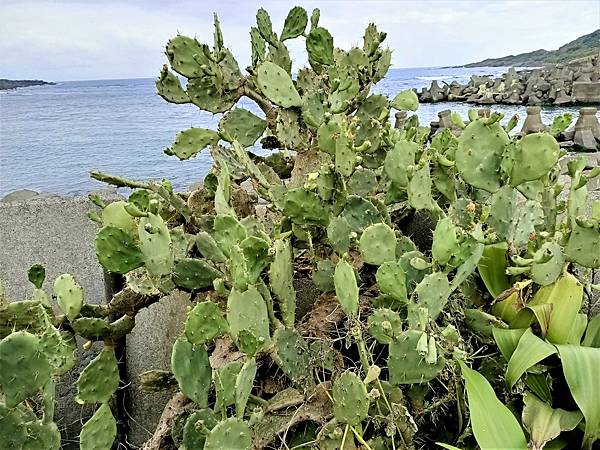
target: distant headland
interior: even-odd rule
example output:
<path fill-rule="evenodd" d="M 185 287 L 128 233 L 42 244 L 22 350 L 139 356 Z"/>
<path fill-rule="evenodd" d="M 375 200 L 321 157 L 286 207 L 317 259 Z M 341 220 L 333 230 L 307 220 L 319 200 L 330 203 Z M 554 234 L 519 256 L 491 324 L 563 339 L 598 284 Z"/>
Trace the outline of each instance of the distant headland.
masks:
<path fill-rule="evenodd" d="M 0 79 L 0 90 L 7 90 L 19 88 L 24 87 L 36 86 L 45 85 L 53 85 L 56 83 L 39 80 L 16 80 Z"/>
<path fill-rule="evenodd" d="M 600 28 L 591 33 L 580 37 L 562 46 L 556 50 L 549 50 L 540 49 L 531 52 L 497 58 L 489 58 L 481 61 L 468 64 L 464 66 L 469 68 L 474 67 L 539 67 L 550 64 L 555 64 L 566 63 L 572 60 L 597 54 L 600 49 Z"/>

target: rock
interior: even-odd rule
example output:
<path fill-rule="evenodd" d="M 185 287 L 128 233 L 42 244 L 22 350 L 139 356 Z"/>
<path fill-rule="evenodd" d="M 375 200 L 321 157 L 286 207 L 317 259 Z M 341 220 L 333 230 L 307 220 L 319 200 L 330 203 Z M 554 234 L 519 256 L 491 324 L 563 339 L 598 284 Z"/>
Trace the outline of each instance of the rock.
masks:
<path fill-rule="evenodd" d="M 10 193 L 4 196 L 0 201 L 6 203 L 11 202 L 15 202 L 27 200 L 35 197 L 39 195 L 39 193 L 35 191 L 27 189 L 19 190 Z"/>
<path fill-rule="evenodd" d="M 407 116 L 407 112 L 405 111 L 399 111 L 395 113 L 395 122 L 394 127 L 397 129 L 402 129 L 406 120 Z"/>

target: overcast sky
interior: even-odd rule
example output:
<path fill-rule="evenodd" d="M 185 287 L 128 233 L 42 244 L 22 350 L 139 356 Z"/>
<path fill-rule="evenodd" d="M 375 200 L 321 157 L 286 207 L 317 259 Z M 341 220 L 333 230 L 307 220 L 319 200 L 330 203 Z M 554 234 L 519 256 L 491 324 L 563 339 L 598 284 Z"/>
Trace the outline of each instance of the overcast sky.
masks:
<path fill-rule="evenodd" d="M 226 44 L 235 54 L 242 67 L 248 64 L 250 56 L 249 27 L 255 23 L 255 12 L 261 5 L 270 12 L 275 31 L 280 33 L 287 12 L 292 6 L 301 5 L 310 11 L 317 6 L 322 11 L 320 24 L 331 31 L 336 46 L 346 48 L 359 43 L 365 27 L 371 20 L 388 33 L 387 44 L 393 51 L 393 66 L 398 67 L 422 67 L 455 65 L 543 48 L 554 49 L 571 40 L 600 28 L 600 0 L 492 1 L 483 0 L 421 1 L 316 1 L 148 0 L 118 1 L 112 0 L 0 0 L 0 78 L 37 78 L 59 81 L 68 80 L 155 77 L 165 60 L 163 50 L 167 39 L 179 32 L 212 44 L 212 11 L 219 13 Z M 290 47 L 296 65 L 304 64 L 303 39 L 298 39 Z"/>

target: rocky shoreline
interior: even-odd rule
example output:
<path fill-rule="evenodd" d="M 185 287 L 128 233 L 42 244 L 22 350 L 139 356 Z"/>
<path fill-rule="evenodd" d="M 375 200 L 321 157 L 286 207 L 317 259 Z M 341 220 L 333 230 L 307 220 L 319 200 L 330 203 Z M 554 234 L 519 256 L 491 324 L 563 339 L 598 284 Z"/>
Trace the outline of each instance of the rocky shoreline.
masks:
<path fill-rule="evenodd" d="M 16 80 L 0 79 L 0 90 L 10 90 L 18 88 L 35 86 L 50 85 L 54 85 L 57 84 L 53 82 L 49 82 L 42 80 Z"/>
<path fill-rule="evenodd" d="M 573 61 L 566 65 L 560 64 L 548 67 L 517 71 L 514 67 L 499 77 L 481 76 L 473 75 L 467 84 L 461 84 L 454 80 L 451 84 L 443 83 L 441 87 L 435 79 L 429 88 L 424 88 L 420 93 L 416 92 L 421 103 L 431 103 L 447 101 L 455 101 L 486 105 L 500 104 L 515 105 L 540 105 L 544 104 L 558 106 L 592 104 L 600 104 L 600 54 L 591 57 L 583 58 Z"/>

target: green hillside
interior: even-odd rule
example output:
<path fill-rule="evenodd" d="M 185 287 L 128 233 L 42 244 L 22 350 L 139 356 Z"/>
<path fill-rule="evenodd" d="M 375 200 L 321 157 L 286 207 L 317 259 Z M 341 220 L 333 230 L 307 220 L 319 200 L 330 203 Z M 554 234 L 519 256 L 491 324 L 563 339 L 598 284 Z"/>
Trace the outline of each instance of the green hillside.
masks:
<path fill-rule="evenodd" d="M 506 66 L 540 66 L 548 64 L 564 63 L 575 59 L 592 55 L 600 51 L 600 28 L 591 33 L 580 37 L 560 47 L 559 49 L 550 51 L 542 49 L 516 55 L 511 55 L 499 58 L 490 58 L 477 62 L 465 65 L 465 67 Z"/>

